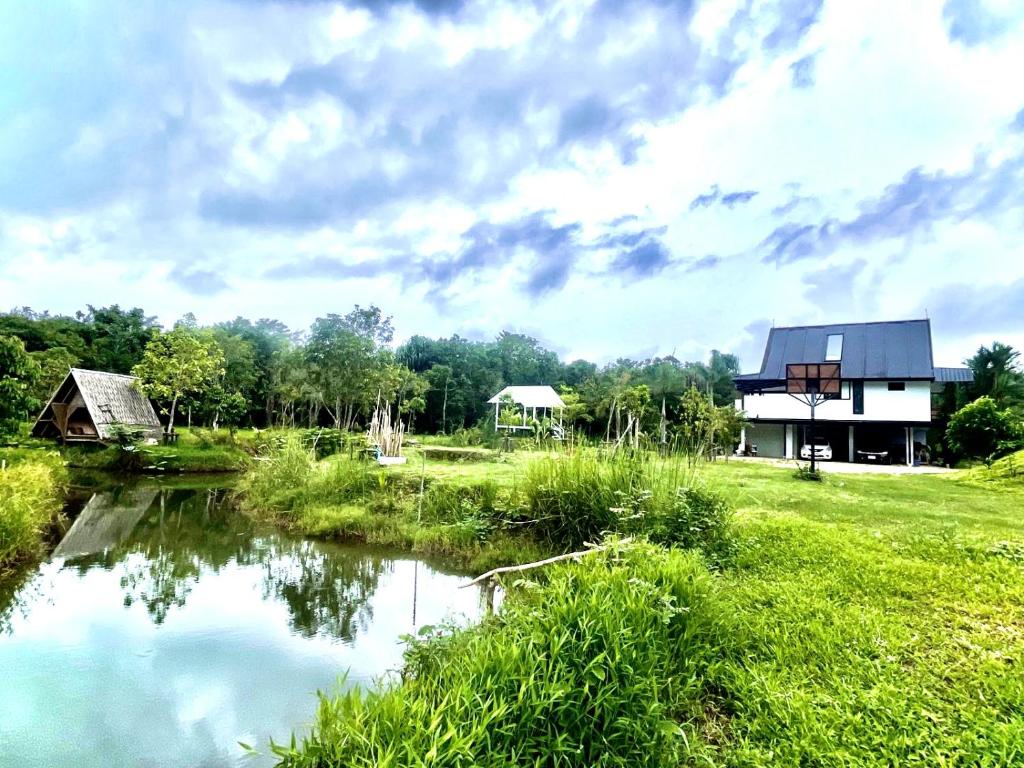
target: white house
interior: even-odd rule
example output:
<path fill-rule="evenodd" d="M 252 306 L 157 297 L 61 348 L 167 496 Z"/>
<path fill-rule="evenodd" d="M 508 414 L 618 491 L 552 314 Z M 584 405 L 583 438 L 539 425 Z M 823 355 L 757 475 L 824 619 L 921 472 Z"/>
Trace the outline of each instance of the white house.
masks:
<path fill-rule="evenodd" d="M 545 416 L 552 417 L 557 410 L 561 427 L 561 413 L 565 405 L 553 388 L 546 386 L 507 386 L 487 401 L 494 405 L 495 411 L 495 422 L 498 429 L 521 430 L 531 429 L 527 420 L 537 420 L 539 410 L 541 419 Z M 507 398 L 511 399 L 517 406 L 522 407 L 522 425 L 500 425 L 500 414 L 501 402 Z"/>
<path fill-rule="evenodd" d="M 884 459 L 897 463 L 912 463 L 926 444 L 926 434 L 932 420 L 932 393 L 949 382 L 966 383 L 973 379 L 967 368 L 936 368 L 933 364 L 930 322 L 926 320 L 773 328 L 769 334 L 760 372 L 738 376 L 734 381 L 741 396 L 735 406 L 746 413 L 749 423 L 741 439 L 741 448 L 757 446 L 757 455 L 782 458 L 795 458 L 804 444 L 828 442 L 834 460 L 847 461 L 866 460 L 870 454 L 887 454 Z M 810 434 L 810 407 L 787 392 L 787 364 L 839 363 L 841 384 L 839 396 L 816 406 L 814 432 Z"/>

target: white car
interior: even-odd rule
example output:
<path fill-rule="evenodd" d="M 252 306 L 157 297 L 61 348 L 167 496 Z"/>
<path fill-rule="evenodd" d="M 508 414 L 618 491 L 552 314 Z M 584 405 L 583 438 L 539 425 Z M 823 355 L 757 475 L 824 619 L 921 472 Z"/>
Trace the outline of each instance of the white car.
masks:
<path fill-rule="evenodd" d="M 816 437 L 809 443 L 805 443 L 800 450 L 800 458 L 808 460 L 812 459 L 812 450 L 815 459 L 828 461 L 833 459 L 833 452 L 830 443 L 824 438 L 820 437 Z"/>

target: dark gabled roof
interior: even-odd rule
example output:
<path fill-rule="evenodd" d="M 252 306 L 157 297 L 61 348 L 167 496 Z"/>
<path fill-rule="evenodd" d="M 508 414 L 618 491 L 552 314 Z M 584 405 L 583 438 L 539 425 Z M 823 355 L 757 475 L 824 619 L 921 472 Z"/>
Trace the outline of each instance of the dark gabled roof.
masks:
<path fill-rule="evenodd" d="M 934 378 L 936 382 L 947 383 L 970 383 L 974 381 L 974 376 L 973 371 L 969 368 L 936 367 L 934 370 Z"/>
<path fill-rule="evenodd" d="M 760 373 L 739 377 L 737 381 L 750 380 L 785 380 L 787 364 L 825 362 L 827 336 L 839 334 L 843 335 L 841 374 L 843 379 L 933 379 L 934 373 L 929 319 L 919 320 L 775 328 L 770 331 Z"/>

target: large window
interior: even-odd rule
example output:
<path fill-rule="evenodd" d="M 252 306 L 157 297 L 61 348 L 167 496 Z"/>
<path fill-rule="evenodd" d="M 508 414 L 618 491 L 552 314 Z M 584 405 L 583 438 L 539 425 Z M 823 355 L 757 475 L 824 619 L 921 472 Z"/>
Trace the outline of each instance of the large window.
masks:
<path fill-rule="evenodd" d="M 843 334 L 831 334 L 827 336 L 827 343 L 825 361 L 840 361 L 842 358 L 843 338 Z"/>

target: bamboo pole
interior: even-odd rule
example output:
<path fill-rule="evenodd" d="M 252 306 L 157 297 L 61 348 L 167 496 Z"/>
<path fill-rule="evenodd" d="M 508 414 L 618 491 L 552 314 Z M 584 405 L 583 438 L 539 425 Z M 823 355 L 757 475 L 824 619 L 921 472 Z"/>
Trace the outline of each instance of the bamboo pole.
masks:
<path fill-rule="evenodd" d="M 564 554 L 533 562 L 512 566 L 499 567 L 491 570 L 460 586 L 460 588 L 466 588 L 501 574 L 524 571 L 563 561 L 579 559 L 586 555 L 604 550 L 612 546 L 620 546 L 632 543 L 632 538 L 626 538 L 617 541 L 610 545 L 608 544 L 592 547 L 588 549 Z"/>

